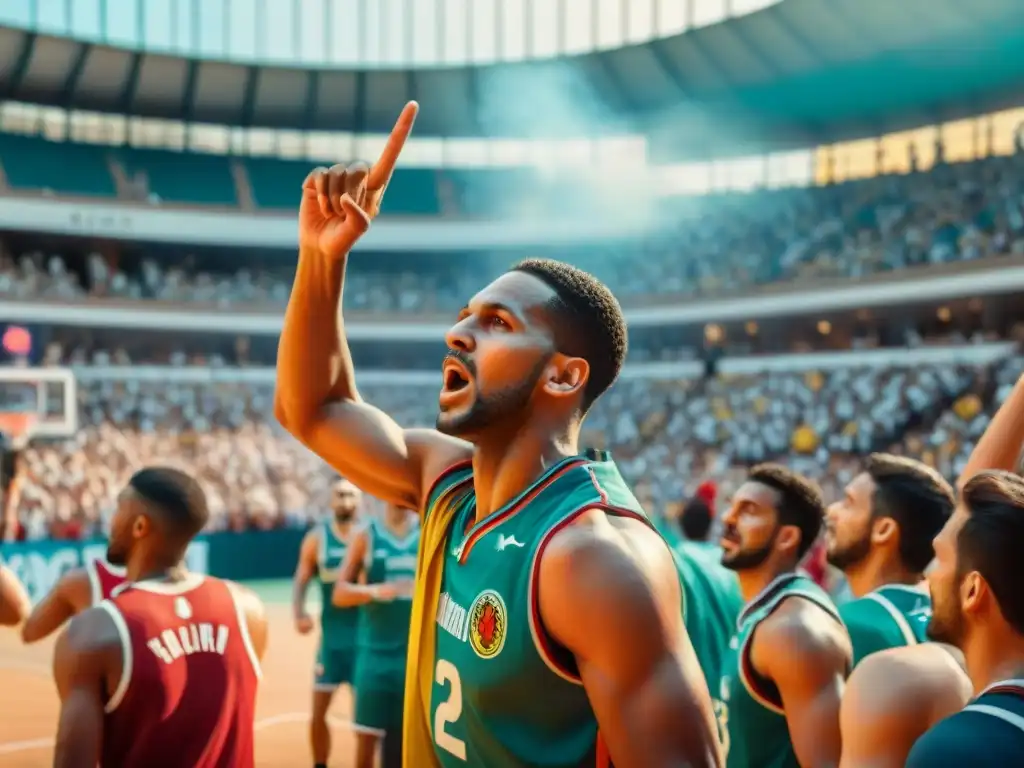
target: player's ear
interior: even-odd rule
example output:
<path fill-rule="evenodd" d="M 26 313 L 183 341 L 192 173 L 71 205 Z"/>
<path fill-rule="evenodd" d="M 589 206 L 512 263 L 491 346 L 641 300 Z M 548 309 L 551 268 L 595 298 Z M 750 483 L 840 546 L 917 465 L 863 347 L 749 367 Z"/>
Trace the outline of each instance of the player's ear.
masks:
<path fill-rule="evenodd" d="M 988 590 L 988 586 L 984 579 L 978 571 L 971 571 L 965 575 L 960 584 L 960 596 L 963 613 L 972 613 L 980 609 L 983 603 Z"/>
<path fill-rule="evenodd" d="M 799 547 L 801 536 L 801 530 L 796 525 L 782 525 L 779 529 L 776 539 L 776 543 L 781 550 L 796 552 Z"/>
<path fill-rule="evenodd" d="M 133 538 L 140 539 L 145 537 L 150 531 L 152 527 L 152 523 L 146 515 L 142 514 L 136 515 L 132 525 L 132 532 Z"/>
<path fill-rule="evenodd" d="M 589 363 L 582 358 L 555 354 L 545 369 L 544 389 L 548 394 L 558 397 L 566 397 L 574 395 L 582 391 L 589 378 Z"/>
<path fill-rule="evenodd" d="M 898 527 L 892 518 L 882 517 L 873 521 L 872 526 L 872 542 L 876 544 L 884 543 L 894 539 L 898 534 Z"/>

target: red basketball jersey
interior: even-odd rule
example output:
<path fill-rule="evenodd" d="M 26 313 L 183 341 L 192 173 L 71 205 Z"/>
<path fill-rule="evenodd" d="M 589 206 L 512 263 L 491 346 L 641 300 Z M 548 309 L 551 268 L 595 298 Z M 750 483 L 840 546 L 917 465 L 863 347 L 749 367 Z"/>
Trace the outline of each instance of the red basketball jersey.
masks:
<path fill-rule="evenodd" d="M 96 559 L 87 561 L 86 568 L 91 586 L 92 594 L 92 605 L 96 605 L 113 596 L 114 590 L 126 581 L 125 572 L 123 568 L 111 565 L 103 560 Z"/>
<path fill-rule="evenodd" d="M 193 574 L 184 583 L 148 582 L 128 583 L 99 606 L 112 617 L 121 638 L 123 658 L 122 677 L 106 706 L 101 766 L 110 768 L 253 768 L 255 704 L 260 668 L 243 614 L 226 582 Z"/>

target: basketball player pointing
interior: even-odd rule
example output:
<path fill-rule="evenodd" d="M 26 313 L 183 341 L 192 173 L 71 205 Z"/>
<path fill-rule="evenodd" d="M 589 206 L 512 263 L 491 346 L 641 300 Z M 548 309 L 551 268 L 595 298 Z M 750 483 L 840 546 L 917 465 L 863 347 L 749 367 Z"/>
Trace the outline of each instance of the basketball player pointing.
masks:
<path fill-rule="evenodd" d="M 107 558 L 112 564 L 125 565 L 128 582 L 111 598 L 75 617 L 57 641 L 54 656 L 54 676 L 62 703 L 54 761 L 56 768 L 155 768 L 186 765 L 195 768 L 244 768 L 253 766 L 253 724 L 259 665 L 266 641 L 266 625 L 262 606 L 252 593 L 222 581 L 186 573 L 181 565 L 189 542 L 204 526 L 209 517 L 202 491 L 194 479 L 173 469 L 151 468 L 137 472 L 122 493 L 112 522 Z"/>
<path fill-rule="evenodd" d="M 650 768 L 673 765 L 709 766 L 719 764 L 711 702 L 682 624 L 680 588 L 669 548 L 653 530 L 611 461 L 592 461 L 576 454 L 580 424 L 591 405 L 615 380 L 626 352 L 626 330 L 620 307 L 606 287 L 588 274 L 557 262 L 531 261 L 516 266 L 472 298 L 448 333 L 437 429 L 405 429 L 359 397 L 339 310 L 347 255 L 380 210 L 381 199 L 419 108 L 412 102 L 404 110 L 377 164 L 317 169 L 306 179 L 300 211 L 300 258 L 279 348 L 275 412 L 286 429 L 367 492 L 400 506 L 422 510 L 424 521 L 410 644 L 420 663 L 409 665 L 404 763 L 408 766 L 574 766 L 589 764 Z"/>

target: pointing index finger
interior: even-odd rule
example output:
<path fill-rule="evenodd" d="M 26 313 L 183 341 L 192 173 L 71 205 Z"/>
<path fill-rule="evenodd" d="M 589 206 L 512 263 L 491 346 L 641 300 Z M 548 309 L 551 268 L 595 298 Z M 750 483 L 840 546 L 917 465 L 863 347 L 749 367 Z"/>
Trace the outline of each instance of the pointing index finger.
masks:
<path fill-rule="evenodd" d="M 411 100 L 405 106 L 400 114 L 383 150 L 377 161 L 370 170 L 368 185 L 371 189 L 378 189 L 385 186 L 391 178 L 401 152 L 412 130 L 418 112 L 419 106 L 417 102 Z"/>

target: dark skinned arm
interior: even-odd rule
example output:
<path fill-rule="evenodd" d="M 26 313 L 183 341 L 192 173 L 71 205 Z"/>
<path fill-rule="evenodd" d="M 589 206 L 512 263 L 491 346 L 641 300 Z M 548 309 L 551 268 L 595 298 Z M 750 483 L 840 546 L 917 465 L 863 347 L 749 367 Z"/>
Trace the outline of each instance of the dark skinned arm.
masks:
<path fill-rule="evenodd" d="M 27 644 L 39 641 L 53 633 L 77 613 L 90 605 L 92 598 L 92 588 L 87 571 L 79 567 L 64 574 L 49 592 L 32 610 L 21 629 L 22 641 Z"/>
<path fill-rule="evenodd" d="M 332 604 L 338 607 L 355 607 L 372 602 L 393 599 L 397 594 L 393 584 L 369 584 L 359 583 L 364 571 L 364 564 L 368 548 L 371 544 L 368 530 L 364 529 L 355 535 L 351 540 L 340 568 L 340 573 L 332 592 Z"/>
<path fill-rule="evenodd" d="M 721 764 L 710 697 L 682 622 L 680 584 L 668 549 L 659 537 L 637 521 L 608 521 L 601 511 L 591 511 L 581 521 L 556 534 L 542 558 L 538 589 L 541 617 L 549 634 L 574 654 L 584 686 L 612 761 L 619 768 L 666 768 L 678 766 L 717 766 Z"/>
<path fill-rule="evenodd" d="M 24 587 L 14 574 L 6 566 L 0 565 L 0 626 L 16 626 L 23 621 L 29 613 L 31 607 L 29 598 Z"/>
<path fill-rule="evenodd" d="M 957 490 L 961 491 L 968 481 L 978 473 L 988 470 L 997 470 L 1016 471 L 1024 442 L 1024 377 L 1021 377 L 996 413 L 972 452 L 965 467 L 957 481 Z"/>
<path fill-rule="evenodd" d="M 798 760 L 806 768 L 827 768 L 839 765 L 841 755 L 840 706 L 846 678 L 852 663 L 851 645 L 845 629 L 821 608 L 802 598 L 788 598 L 758 626 L 752 641 L 751 660 L 756 671 L 774 682 L 781 696 L 792 743 Z"/>
<path fill-rule="evenodd" d="M 314 170 L 304 183 L 299 215 L 299 260 L 279 342 L 274 416 L 294 436 L 359 487 L 378 498 L 413 509 L 422 510 L 424 494 L 432 482 L 448 466 L 472 455 L 470 445 L 429 429 L 405 430 L 386 414 L 361 400 L 356 388 L 354 370 L 341 316 L 341 297 L 348 255 L 379 211 L 382 198 L 419 107 L 411 102 L 403 111 L 379 160 L 373 166 L 359 165 Z"/>
<path fill-rule="evenodd" d="M 105 692 L 111 680 L 117 681 L 121 673 L 122 653 L 119 639 L 113 621 L 107 613 L 99 608 L 91 608 L 74 618 L 58 639 L 54 650 L 53 673 L 61 704 L 55 748 L 54 768 L 95 768 L 100 759 L 103 736 Z"/>

